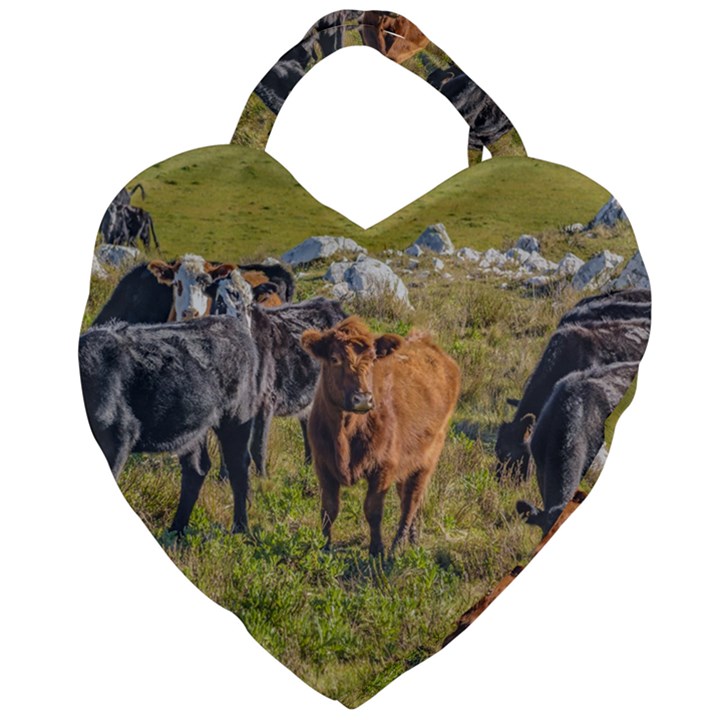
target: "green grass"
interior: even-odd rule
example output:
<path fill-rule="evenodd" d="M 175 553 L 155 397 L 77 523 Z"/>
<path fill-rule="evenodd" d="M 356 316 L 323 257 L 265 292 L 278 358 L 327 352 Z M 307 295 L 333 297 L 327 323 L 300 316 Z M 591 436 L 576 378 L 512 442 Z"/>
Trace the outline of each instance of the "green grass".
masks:
<path fill-rule="evenodd" d="M 278 162 L 264 152 L 227 144 L 184 153 L 154 165 L 128 183 L 142 182 L 148 197 L 143 203 L 137 193 L 132 202 L 151 211 L 164 256 L 171 257 L 188 251 L 224 261 L 280 254 L 313 234 L 343 235 L 352 238 L 375 254 L 387 248 L 406 248 L 430 224 L 443 221 L 456 247 L 468 246 L 482 250 L 492 247 L 508 249 L 522 232 L 541 236 L 546 256 L 556 261 L 564 253 L 568 238 L 558 230 L 574 222 L 588 222 L 608 198 L 606 190 L 578 173 L 561 166 L 537 160 L 518 158 L 498 158 L 483 162 L 453 176 L 432 191 L 366 231 L 312 198 Z M 575 236 L 569 247 L 583 258 L 605 247 L 604 237 Z M 618 252 L 628 251 L 633 245 L 632 235 L 614 242 Z"/>
<path fill-rule="evenodd" d="M 253 478 L 249 536 L 231 535 L 232 492 L 217 476 L 217 455 L 186 534 L 181 541 L 167 533 L 179 496 L 178 460 L 168 455 L 132 456 L 118 482 L 126 498 L 183 573 L 211 598 L 237 615 L 257 640 L 307 683 L 350 707 L 358 706 L 398 675 L 438 650 L 460 616 L 516 565 L 527 562 L 541 534 L 519 520 L 514 506 L 518 499 L 540 502 L 534 479 L 517 487 L 496 482 L 493 446 L 498 424 L 511 415 L 505 399 L 518 396 L 563 312 L 580 298 L 566 286 L 538 296 L 518 285 L 492 276 L 467 279 L 469 265 L 449 258 L 444 271 L 409 285 L 412 310 L 384 298 L 346 303 L 346 310 L 362 315 L 374 331 L 407 334 L 412 327 L 427 328 L 459 364 L 462 372 L 461 395 L 450 433 L 422 508 L 420 545 L 400 553 L 393 561 L 375 562 L 368 555 L 369 533 L 363 511 L 364 483 L 343 490 L 332 552 L 322 550 L 319 491 L 313 469 L 302 466 L 302 442 L 298 422 L 276 417 L 271 428 L 267 479 Z M 378 255 L 384 248 L 406 248 L 429 223 L 444 222 L 456 246 L 507 249 L 521 233 L 533 233 L 540 239 L 544 256 L 557 260 L 569 249 L 584 258 L 606 247 L 629 258 L 636 248 L 630 227 L 568 237 L 560 228 L 573 222 L 590 220 L 608 194 L 589 180 L 551 164 L 509 158 L 487 161 L 461 174 L 366 232 L 309 197 L 280 165 L 265 154 L 227 145 L 169 159 L 135 178 L 143 183 L 165 258 L 191 251 L 222 262 L 277 256 L 311 234 L 348 235 Z M 115 271 L 106 280 L 93 279 L 83 325 L 87 328 L 123 273 Z M 310 267 L 298 283 L 299 299 L 328 292 L 323 264 Z M 399 516 L 396 493 L 389 492 L 383 525 L 386 542 L 391 538 Z M 393 268 L 407 266 L 408 258 L 393 258 Z M 419 270 L 430 270 L 430 259 L 421 257 Z M 419 276 L 401 275 L 407 283 Z"/>

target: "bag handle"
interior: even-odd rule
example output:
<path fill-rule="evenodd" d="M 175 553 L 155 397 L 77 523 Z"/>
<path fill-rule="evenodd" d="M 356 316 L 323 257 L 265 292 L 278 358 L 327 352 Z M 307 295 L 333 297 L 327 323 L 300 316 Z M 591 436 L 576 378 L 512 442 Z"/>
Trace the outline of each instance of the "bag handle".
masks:
<path fill-rule="evenodd" d="M 459 68 L 442 50 L 435 45 L 408 19 L 394 12 L 342 10 L 323 16 L 310 30 L 297 45 L 280 58 L 253 91 L 242 113 L 231 142 L 258 149 L 264 149 L 280 109 L 293 88 L 317 62 L 344 47 L 363 45 L 370 47 L 424 79 L 450 101 L 469 126 L 468 156 L 471 165 L 481 161 L 483 146 L 494 156 L 527 156 L 521 139 L 507 117 L 490 97 Z"/>

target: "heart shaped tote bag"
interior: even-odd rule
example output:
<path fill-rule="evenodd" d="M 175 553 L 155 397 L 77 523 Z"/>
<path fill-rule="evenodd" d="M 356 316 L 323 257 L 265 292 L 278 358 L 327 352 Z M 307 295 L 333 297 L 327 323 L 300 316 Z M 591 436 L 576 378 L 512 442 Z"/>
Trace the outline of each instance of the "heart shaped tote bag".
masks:
<path fill-rule="evenodd" d="M 181 571 L 210 598 L 237 616 L 262 646 L 319 692 L 354 708 L 437 650 L 470 623 L 508 585 L 595 484 L 618 416 L 630 398 L 650 327 L 650 285 L 630 226 L 618 202 L 601 187 L 572 169 L 527 157 L 521 138 L 500 108 L 408 19 L 389 12 L 339 11 L 324 18 L 264 76 L 246 105 L 231 144 L 193 150 L 156 163 L 124 185 L 101 219 L 79 352 L 82 387 L 91 429 L 124 496 Z M 468 124 L 469 167 L 367 230 L 315 200 L 264 148 L 275 119 L 292 88 L 323 57 L 353 44 L 368 46 L 425 79 L 452 103 Z"/>

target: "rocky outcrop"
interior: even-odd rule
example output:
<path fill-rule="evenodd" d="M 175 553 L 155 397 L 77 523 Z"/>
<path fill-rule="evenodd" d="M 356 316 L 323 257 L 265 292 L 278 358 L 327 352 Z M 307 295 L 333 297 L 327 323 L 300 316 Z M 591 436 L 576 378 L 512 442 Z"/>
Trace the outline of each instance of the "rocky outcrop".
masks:
<path fill-rule="evenodd" d="M 593 290 L 599 288 L 604 284 L 608 282 L 613 272 L 623 260 L 622 256 L 614 254 L 606 249 L 590 258 L 575 274 L 572 281 L 572 286 L 577 290 Z"/>
<path fill-rule="evenodd" d="M 351 239 L 343 237 L 323 236 L 314 236 L 308 238 L 292 249 L 281 256 L 282 261 L 294 267 L 316 261 L 324 258 L 328 258 L 340 253 L 348 255 L 365 254 L 367 251 Z"/>
<path fill-rule="evenodd" d="M 441 222 L 427 227 L 414 243 L 417 247 L 442 255 L 450 255 L 454 254 L 454 247 L 445 227 Z"/>

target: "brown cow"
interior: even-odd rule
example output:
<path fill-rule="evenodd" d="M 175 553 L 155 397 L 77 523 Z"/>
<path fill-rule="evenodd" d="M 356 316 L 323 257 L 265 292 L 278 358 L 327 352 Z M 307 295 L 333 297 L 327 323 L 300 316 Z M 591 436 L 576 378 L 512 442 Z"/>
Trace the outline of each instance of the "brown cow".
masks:
<path fill-rule="evenodd" d="M 353 485 L 362 476 L 369 482 L 364 508 L 371 532 L 370 554 L 383 554 L 381 524 L 385 494 L 395 482 L 401 505 L 401 519 L 391 550 L 409 538 L 412 543 L 417 542 L 417 513 L 444 444 L 449 422 L 459 396 L 460 374 L 457 364 L 424 334 L 416 333 L 405 339 L 395 334 L 373 335 L 360 319 L 353 316 L 324 332 L 309 330 L 302 335 L 303 348 L 321 361 L 321 372 L 309 420 L 308 432 L 315 469 L 319 479 L 322 497 L 321 521 L 328 548 L 331 542 L 331 527 L 338 514 L 340 485 Z"/>

